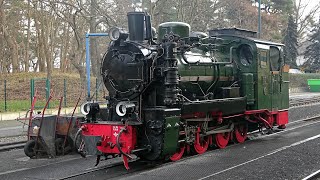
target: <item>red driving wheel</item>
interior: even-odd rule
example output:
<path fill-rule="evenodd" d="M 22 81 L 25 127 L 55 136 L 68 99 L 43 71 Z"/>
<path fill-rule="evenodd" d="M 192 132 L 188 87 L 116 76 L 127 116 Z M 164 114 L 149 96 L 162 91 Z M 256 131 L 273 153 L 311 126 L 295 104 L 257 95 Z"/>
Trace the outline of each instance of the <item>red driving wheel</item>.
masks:
<path fill-rule="evenodd" d="M 247 124 L 238 124 L 240 125 L 236 125 L 234 129 L 234 135 L 235 141 L 239 143 L 243 143 L 246 139 L 247 138 L 248 126 Z"/>
<path fill-rule="evenodd" d="M 225 148 L 227 145 L 229 141 L 230 137 L 230 132 L 226 132 L 224 133 L 219 133 L 215 135 L 215 139 L 217 147 L 220 148 Z"/>
<path fill-rule="evenodd" d="M 173 161 L 177 161 L 181 159 L 184 153 L 186 146 L 184 145 L 182 146 L 181 146 L 177 152 L 170 157 L 170 160 Z"/>
<path fill-rule="evenodd" d="M 201 154 L 205 152 L 206 152 L 206 151 L 208 148 L 209 144 L 210 136 L 208 136 L 201 138 L 200 136 L 200 132 L 197 132 L 196 135 L 194 145 L 194 149 L 196 153 Z"/>

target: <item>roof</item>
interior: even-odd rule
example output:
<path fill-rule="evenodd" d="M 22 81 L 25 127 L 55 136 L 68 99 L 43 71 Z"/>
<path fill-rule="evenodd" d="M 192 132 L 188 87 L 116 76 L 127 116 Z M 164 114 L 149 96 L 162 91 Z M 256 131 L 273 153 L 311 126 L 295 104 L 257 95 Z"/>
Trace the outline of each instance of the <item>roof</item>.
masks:
<path fill-rule="evenodd" d="M 257 33 L 258 32 L 249 30 L 237 28 L 222 28 L 220 29 L 215 29 L 209 30 L 209 36 L 213 36 L 226 35 L 232 36 L 239 37 L 251 40 L 255 42 L 256 43 L 266 44 L 271 45 L 280 46 L 284 46 L 284 44 L 274 42 L 260 39 L 257 38 Z"/>
<path fill-rule="evenodd" d="M 244 29 L 236 28 L 221 28 L 219 29 L 220 28 L 216 29 L 209 30 L 209 34 L 210 36 L 223 35 L 238 35 L 246 37 L 253 37 L 253 38 L 257 37 L 257 32 Z"/>
<path fill-rule="evenodd" d="M 271 43 L 271 45 L 280 46 L 284 46 L 284 44 L 280 43 L 278 43 L 270 41 L 260 39 L 247 37 L 247 39 L 249 39 L 257 43 L 266 44 L 270 45 Z"/>

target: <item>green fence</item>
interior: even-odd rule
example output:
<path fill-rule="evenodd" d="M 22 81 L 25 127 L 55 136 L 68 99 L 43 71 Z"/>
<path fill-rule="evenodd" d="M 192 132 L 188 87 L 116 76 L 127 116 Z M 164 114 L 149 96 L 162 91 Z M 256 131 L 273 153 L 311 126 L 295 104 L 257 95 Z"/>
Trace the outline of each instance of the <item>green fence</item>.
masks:
<path fill-rule="evenodd" d="M 58 108 L 59 104 L 60 98 L 63 97 L 63 107 L 74 107 L 78 98 L 82 98 L 81 102 L 86 100 L 86 91 L 82 90 L 81 86 L 80 79 L 68 78 L 54 78 L 50 81 L 45 78 L 32 78 L 34 79 L 14 80 L 16 79 L 4 80 L 0 80 L 0 112 L 26 111 L 30 108 L 33 96 L 37 95 L 36 96 L 37 99 L 36 104 L 36 109 L 42 109 L 50 95 L 53 95 L 49 105 L 49 109 Z M 97 79 L 93 77 L 91 84 L 91 89 L 92 99 L 96 101 L 103 100 L 107 93 L 107 92 L 103 84 L 99 83 Z"/>

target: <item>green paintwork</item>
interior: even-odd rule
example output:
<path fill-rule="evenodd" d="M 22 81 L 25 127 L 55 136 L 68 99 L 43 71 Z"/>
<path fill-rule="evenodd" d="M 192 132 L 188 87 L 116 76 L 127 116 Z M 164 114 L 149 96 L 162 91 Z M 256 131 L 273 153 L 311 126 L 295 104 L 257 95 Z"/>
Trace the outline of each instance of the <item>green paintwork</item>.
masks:
<path fill-rule="evenodd" d="M 209 100 L 202 102 L 201 101 L 190 103 L 184 103 L 181 110 L 182 116 L 187 114 L 189 115 L 198 112 L 203 112 L 207 113 L 214 112 L 222 112 L 223 115 L 228 115 L 239 114 L 244 112 L 246 108 L 246 98 L 244 97 L 239 97 L 235 98 L 227 98 L 221 99 Z"/>
<path fill-rule="evenodd" d="M 309 86 L 312 85 L 320 85 L 320 79 L 308 79 L 307 82 Z"/>
<path fill-rule="evenodd" d="M 210 57 L 215 57 L 216 62 L 229 62 L 231 57 L 234 63 L 227 65 L 223 64 L 219 65 L 220 69 L 220 77 L 222 77 L 214 88 L 209 90 L 213 92 L 219 88 L 230 86 L 233 82 L 238 81 L 240 86 L 240 96 L 247 96 L 247 109 L 267 109 L 271 111 L 276 111 L 282 109 L 286 109 L 289 107 L 288 94 L 288 73 L 283 71 L 284 60 L 282 51 L 283 45 L 281 44 L 261 40 L 248 37 L 226 34 L 221 34 L 214 37 L 201 39 L 201 46 L 194 48 L 189 52 L 190 58 L 186 58 L 193 64 L 186 63 L 182 58 L 177 55 L 178 62 L 179 74 L 184 81 L 179 82 L 181 89 L 197 94 L 201 93 L 198 86 L 194 84 L 194 80 L 198 77 L 203 79 L 198 82 L 202 89 L 205 89 L 210 86 L 214 77 L 214 66 L 209 64 L 211 60 Z M 159 27 L 160 36 L 168 31 L 168 29 L 177 34 L 181 33 L 183 37 L 187 35 L 186 31 L 188 28 L 182 24 L 169 23 L 169 24 L 164 23 L 163 25 Z M 250 47 L 252 54 L 252 62 L 246 64 L 240 59 L 241 52 L 241 48 L 245 46 Z M 279 55 L 280 58 L 277 62 L 271 54 L 271 48 L 276 48 L 280 50 Z M 271 69 L 272 64 L 279 62 L 280 69 Z M 216 44 L 214 46 L 215 51 L 212 55 L 209 50 L 213 48 L 212 44 Z M 189 76 L 190 81 L 186 82 Z"/>
<path fill-rule="evenodd" d="M 179 63 L 179 67 L 178 65 L 179 71 L 179 75 L 184 76 L 213 76 L 213 71 L 212 66 L 204 66 L 200 65 L 196 66 L 190 66 Z"/>
<path fill-rule="evenodd" d="M 166 155 L 170 155 L 175 153 L 178 147 L 178 143 L 179 133 L 179 126 L 180 116 L 172 116 L 170 117 L 166 117 L 165 129 L 164 142 L 164 146 L 162 155 L 164 156 Z"/>
<path fill-rule="evenodd" d="M 320 79 L 308 79 L 307 82 L 310 88 L 310 91 L 313 92 L 320 92 Z"/>
<path fill-rule="evenodd" d="M 242 76 L 242 83 L 241 81 L 242 91 L 243 91 L 242 94 L 247 97 L 247 105 L 253 105 L 255 101 L 254 94 L 254 81 L 253 74 L 251 73 L 243 73 Z"/>
<path fill-rule="evenodd" d="M 233 69 L 232 73 L 226 73 L 226 75 L 234 75 L 236 81 L 239 76 L 240 77 L 241 87 L 241 95 L 247 97 L 248 109 L 269 109 L 270 111 L 275 110 L 288 109 L 289 105 L 288 86 L 288 72 L 283 71 L 284 64 L 285 64 L 282 51 L 283 46 L 284 45 L 267 41 L 263 41 L 251 38 L 229 35 L 221 35 L 217 38 L 222 38 L 223 45 L 219 46 L 217 54 L 221 53 L 219 56 L 224 63 L 230 55 L 229 49 L 233 46 L 232 53 L 232 59 L 236 62 L 237 68 Z M 239 48 L 244 45 L 248 45 L 252 49 L 253 55 L 253 60 L 251 64 L 244 65 L 240 60 L 239 53 Z M 277 71 L 272 71 L 270 64 L 270 47 L 277 47 L 280 51 L 280 58 L 278 62 L 280 63 L 280 69 Z M 248 73 L 253 74 L 250 78 L 245 75 Z"/>
<path fill-rule="evenodd" d="M 180 59 L 178 62 L 179 74 L 179 75 L 184 76 L 213 76 L 214 74 L 213 66 L 209 65 L 193 65 L 183 64 Z M 224 66 L 220 65 L 220 76 L 227 76 L 229 77 L 234 76 L 234 71 L 233 66 Z"/>
<path fill-rule="evenodd" d="M 146 151 L 143 158 L 150 160 L 161 159 L 166 157 L 176 152 L 178 144 L 179 128 L 179 124 L 181 113 L 181 108 L 168 108 L 161 106 L 153 108 L 146 108 L 142 111 L 144 111 L 144 122 L 147 129 L 140 129 L 139 133 L 141 133 L 139 139 L 137 140 L 143 143 L 141 144 L 148 143 L 155 148 L 150 151 Z"/>
<path fill-rule="evenodd" d="M 182 117 L 191 117 L 199 112 L 206 114 L 213 112 L 220 112 L 225 116 L 244 113 L 247 110 L 253 110 L 266 109 L 273 111 L 288 109 L 289 105 L 288 86 L 288 72 L 284 71 L 289 68 L 282 66 L 285 64 L 282 51 L 283 45 L 241 36 L 223 34 L 215 37 L 205 38 L 200 41 L 204 44 L 193 48 L 185 54 L 187 61 L 180 54 L 175 54 L 178 65 L 178 72 L 180 80 L 179 87 L 183 96 L 187 98 L 177 109 L 163 108 L 158 107 L 145 110 L 145 121 L 160 120 L 164 123 L 162 127 L 163 131 L 161 137 L 162 143 L 158 153 L 149 152 L 150 156 L 160 158 L 166 157 L 175 153 L 178 147 L 179 133 L 179 123 Z M 164 35 L 171 32 L 178 35 L 183 38 L 189 36 L 190 26 L 183 23 L 165 23 L 160 25 L 159 30 L 159 41 L 161 42 Z M 161 99 L 163 93 L 161 88 L 156 90 L 156 96 L 149 96 Z M 155 134 L 149 133 L 148 137 L 156 137 Z M 160 143 L 160 136 L 156 136 L 159 140 Z M 219 75 L 216 74 L 219 68 Z M 153 105 L 157 105 L 157 100 Z M 273 51 L 269 50 L 273 47 Z"/>
<path fill-rule="evenodd" d="M 190 25 L 186 23 L 180 22 L 166 22 L 161 24 L 160 23 L 158 30 L 158 41 L 161 42 L 165 34 L 170 34 L 172 31 L 172 33 L 180 36 L 180 38 L 184 38 L 189 37 L 190 33 Z"/>
<path fill-rule="evenodd" d="M 267 109 L 271 110 L 272 95 L 270 83 L 271 82 L 270 71 L 269 67 L 270 67 L 269 61 L 268 50 L 262 49 L 258 49 L 258 63 L 257 70 L 258 68 L 257 78 L 257 82 L 255 86 L 256 91 L 257 103 L 256 109 Z"/>
<path fill-rule="evenodd" d="M 280 90 L 280 82 L 279 84 L 280 79 L 280 75 L 278 74 L 272 74 L 271 72 L 271 81 L 270 81 L 272 97 L 272 109 L 273 111 L 277 110 L 281 107 Z"/>
<path fill-rule="evenodd" d="M 281 99 L 281 105 L 280 109 L 288 109 L 289 107 L 289 73 L 287 72 L 282 72 L 282 76 L 280 77 L 281 81 L 280 87 L 281 97 L 280 95 Z"/>
<path fill-rule="evenodd" d="M 216 47 L 213 55 L 206 51 L 210 48 L 205 45 L 210 43 L 210 38 L 205 38 L 200 41 L 205 44 L 191 50 L 190 54 L 194 54 L 194 57 L 190 56 L 189 61 L 195 64 L 189 64 L 183 61 L 181 57 L 177 56 L 178 61 L 179 75 L 185 80 L 192 76 L 194 81 L 195 77 L 208 77 L 198 83 L 205 91 L 212 81 L 209 77 L 213 78 L 214 74 L 213 66 L 209 64 L 210 60 L 209 56 L 213 56 L 216 57 L 217 62 L 230 62 L 230 55 L 235 63 L 228 65 L 219 65 L 220 69 L 220 76 L 225 78 L 220 79 L 214 89 L 209 90 L 213 92 L 219 88 L 229 86 L 235 81 L 239 81 L 241 96 L 247 97 L 247 108 L 252 110 L 257 109 L 267 109 L 271 111 L 275 111 L 289 108 L 288 87 L 288 73 L 283 71 L 284 60 L 282 51 L 283 45 L 281 44 L 250 38 L 224 34 L 215 36 L 223 40 L 215 41 Z M 252 62 L 248 64 L 243 63 L 240 58 L 240 49 L 245 46 L 250 48 L 252 52 Z M 197 85 L 195 85 L 192 81 L 188 82 L 182 81 L 180 84 L 181 89 L 197 94 L 201 93 Z M 272 47 L 280 49 L 279 61 L 274 61 L 270 50 Z M 280 62 L 280 69 L 278 70 L 271 69 L 271 64 L 270 59 L 274 62 Z M 202 56 L 202 59 L 198 60 L 196 58 Z"/>
<path fill-rule="evenodd" d="M 276 61 L 280 61 L 280 67 L 279 71 L 273 71 L 270 65 L 270 61 L 272 61 L 270 54 L 270 50 L 267 48 L 259 48 L 258 50 L 259 56 L 258 60 L 259 64 L 257 68 L 258 70 L 258 81 L 256 86 L 257 92 L 256 96 L 258 101 L 256 109 L 267 109 L 271 111 L 275 111 L 283 109 L 288 109 L 289 105 L 288 86 L 288 73 L 283 71 L 283 63 L 284 65 L 282 54 L 280 51 L 280 59 Z M 283 47 L 279 45 L 275 46 L 274 44 L 264 44 L 264 46 L 272 47 L 276 47 L 280 49 Z"/>

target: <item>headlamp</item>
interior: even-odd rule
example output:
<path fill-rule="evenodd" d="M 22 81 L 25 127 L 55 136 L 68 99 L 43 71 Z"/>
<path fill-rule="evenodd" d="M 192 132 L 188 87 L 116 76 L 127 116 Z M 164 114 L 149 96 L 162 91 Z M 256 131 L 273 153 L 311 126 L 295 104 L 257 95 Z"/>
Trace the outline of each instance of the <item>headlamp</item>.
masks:
<path fill-rule="evenodd" d="M 116 106 L 116 111 L 117 115 L 121 116 L 121 117 L 127 114 L 133 113 L 135 109 L 135 105 L 134 103 L 122 101 L 123 102 L 119 102 Z"/>
<path fill-rule="evenodd" d="M 115 27 L 114 27 L 110 29 L 109 32 L 109 36 L 112 41 L 116 41 L 120 39 L 123 39 L 124 40 L 128 38 L 128 33 L 125 31 L 119 28 Z"/>
<path fill-rule="evenodd" d="M 98 103 L 87 102 L 85 103 L 80 106 L 80 110 L 83 115 L 90 115 L 97 114 L 99 112 L 100 108 Z"/>

